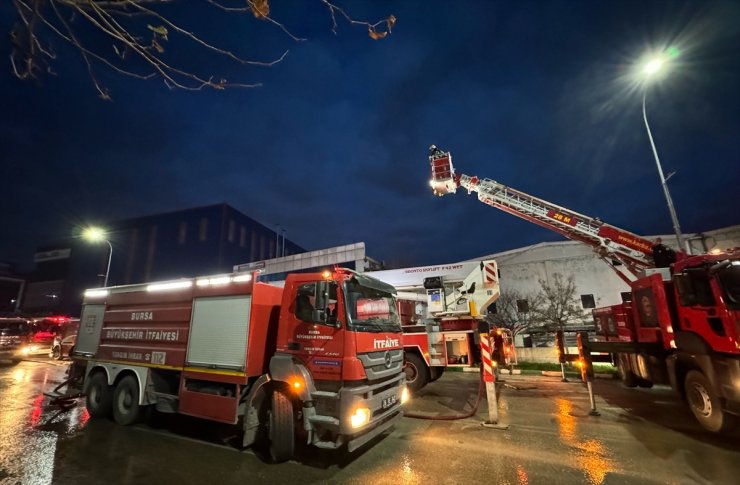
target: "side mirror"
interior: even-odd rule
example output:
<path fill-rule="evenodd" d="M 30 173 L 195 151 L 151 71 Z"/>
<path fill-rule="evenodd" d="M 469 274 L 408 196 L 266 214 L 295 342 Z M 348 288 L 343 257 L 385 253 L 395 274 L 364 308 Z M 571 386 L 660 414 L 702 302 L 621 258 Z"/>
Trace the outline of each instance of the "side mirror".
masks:
<path fill-rule="evenodd" d="M 324 309 L 318 308 L 319 309 L 314 309 L 312 312 L 312 321 L 315 322 L 321 322 L 326 323 L 327 321 L 327 313 Z"/>
<path fill-rule="evenodd" d="M 686 273 L 674 275 L 673 280 L 676 287 L 679 298 L 679 303 L 683 306 L 693 306 L 697 304 L 697 297 L 691 277 Z"/>
<path fill-rule="evenodd" d="M 324 310 L 325 314 L 328 306 L 328 289 L 329 287 L 327 281 L 321 281 L 316 284 L 315 307 L 318 309 Z"/>

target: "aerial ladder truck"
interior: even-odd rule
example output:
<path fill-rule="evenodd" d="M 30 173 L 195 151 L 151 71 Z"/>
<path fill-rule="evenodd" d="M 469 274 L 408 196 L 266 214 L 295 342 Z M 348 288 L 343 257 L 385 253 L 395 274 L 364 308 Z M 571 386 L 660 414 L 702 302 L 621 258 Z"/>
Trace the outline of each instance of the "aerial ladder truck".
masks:
<path fill-rule="evenodd" d="M 373 277 L 394 286 L 397 290 L 398 310 L 403 329 L 404 365 L 407 386 L 412 393 L 441 377 L 447 367 L 453 366 L 464 367 L 474 364 L 478 357 L 478 345 L 477 338 L 479 323 L 485 316 L 488 308 L 500 297 L 497 266 L 495 260 L 483 260 L 440 265 L 416 267 L 372 272 Z M 512 337 L 505 329 L 501 329 L 497 338 L 498 347 L 503 353 L 503 359 L 509 361 L 514 360 Z"/>
<path fill-rule="evenodd" d="M 586 334 L 579 336 L 582 364 L 590 369 L 591 352 L 606 352 L 618 368 L 623 383 L 629 387 L 650 387 L 654 384 L 668 384 L 683 398 L 700 424 L 706 429 L 715 432 L 726 431 L 734 427 L 740 415 L 740 250 L 734 249 L 716 253 L 690 256 L 680 252 L 669 268 L 655 268 L 650 241 L 635 234 L 511 188 L 494 180 L 456 173 L 452 164 L 451 154 L 434 146 L 430 147 L 431 187 L 436 195 L 454 194 L 459 189 L 475 192 L 481 202 L 554 231 L 569 239 L 586 243 L 631 287 L 631 300 L 618 305 L 593 310 L 596 333 L 595 341 L 590 342 Z M 585 378 L 593 372 L 582 372 Z"/>

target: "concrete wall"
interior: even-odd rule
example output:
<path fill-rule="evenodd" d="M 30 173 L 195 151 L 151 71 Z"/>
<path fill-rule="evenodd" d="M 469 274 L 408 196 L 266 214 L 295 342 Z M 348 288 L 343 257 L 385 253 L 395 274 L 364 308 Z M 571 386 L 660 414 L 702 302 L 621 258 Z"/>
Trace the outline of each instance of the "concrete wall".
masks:
<path fill-rule="evenodd" d="M 556 243 L 546 243 L 529 247 L 525 250 L 502 253 L 495 256 L 500 270 L 502 292 L 511 289 L 524 293 L 536 293 L 540 291 L 539 279 L 551 282 L 554 274 L 558 273 L 566 278 L 572 275 L 576 286 L 576 297 L 580 299 L 580 295 L 592 294 L 597 307 L 621 303 L 621 292 L 629 291 L 629 287 L 587 246 L 577 242 L 565 241 Z"/>
<path fill-rule="evenodd" d="M 532 348 L 516 347 L 516 354 L 518 362 L 549 363 L 558 363 L 558 359 L 557 352 L 555 347 L 534 347 Z M 579 350 L 575 347 L 568 347 L 568 354 L 577 354 Z"/>
<path fill-rule="evenodd" d="M 716 249 L 725 250 L 733 248 L 740 247 L 740 225 L 736 225 L 703 233 L 689 235 L 688 239 L 693 253 L 698 254 Z M 675 237 L 663 236 L 664 242 L 675 244 Z"/>

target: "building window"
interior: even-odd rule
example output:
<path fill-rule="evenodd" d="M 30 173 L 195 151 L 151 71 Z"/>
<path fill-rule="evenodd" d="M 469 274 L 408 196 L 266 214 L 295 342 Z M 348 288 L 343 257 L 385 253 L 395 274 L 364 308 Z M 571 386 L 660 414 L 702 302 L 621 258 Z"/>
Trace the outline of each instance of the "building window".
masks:
<path fill-rule="evenodd" d="M 250 261 L 256 261 L 258 260 L 257 253 L 257 234 L 255 229 L 253 228 L 251 232 L 251 244 L 250 253 L 249 257 Z"/>
<path fill-rule="evenodd" d="M 236 225 L 234 221 L 230 219 L 228 227 L 228 242 L 233 243 L 235 239 Z"/>
<path fill-rule="evenodd" d="M 517 311 L 520 313 L 528 313 L 529 311 L 529 304 L 527 299 L 520 299 L 516 301 L 517 307 Z"/>
<path fill-rule="evenodd" d="M 178 237 L 178 243 L 183 245 L 186 241 L 187 233 L 187 222 L 182 222 L 179 224 Z"/>
<path fill-rule="evenodd" d="M 208 225 L 208 219 L 206 218 L 201 218 L 200 222 L 199 231 L 199 240 L 204 243 L 207 239 Z"/>
<path fill-rule="evenodd" d="M 247 234 L 246 227 L 242 225 L 241 227 L 240 225 L 240 240 L 239 244 L 240 248 L 244 248 L 246 245 L 246 238 Z"/>
<path fill-rule="evenodd" d="M 487 310 L 487 313 L 490 314 L 497 314 L 497 309 L 496 302 L 492 302 L 494 303 L 490 304 Z"/>
<path fill-rule="evenodd" d="M 157 234 L 158 230 L 156 225 L 152 225 L 150 228 L 146 262 L 145 277 L 145 281 L 149 281 L 151 277 L 154 266 L 156 251 Z"/>
<path fill-rule="evenodd" d="M 595 300 L 593 294 L 582 294 L 581 297 L 582 307 L 585 309 L 591 309 L 595 308 Z"/>
<path fill-rule="evenodd" d="M 631 292 L 621 292 L 621 298 L 623 302 L 628 302 L 632 301 L 632 296 Z"/>

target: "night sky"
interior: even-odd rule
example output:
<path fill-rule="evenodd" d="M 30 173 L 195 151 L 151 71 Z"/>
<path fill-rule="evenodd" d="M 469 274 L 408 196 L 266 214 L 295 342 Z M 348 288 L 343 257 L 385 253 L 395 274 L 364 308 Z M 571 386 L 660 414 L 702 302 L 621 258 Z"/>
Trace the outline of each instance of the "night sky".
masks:
<path fill-rule="evenodd" d="M 252 59 L 271 60 L 290 50 L 285 60 L 270 68 L 245 67 L 224 59 L 210 60 L 203 51 L 172 35 L 166 46 L 175 60 L 194 69 L 236 82 L 263 83 L 260 88 L 194 92 L 169 91 L 160 80 L 144 81 L 122 77 L 101 66 L 96 69 L 113 98 L 109 103 L 98 98 L 79 53 L 55 38 L 57 75 L 34 82 L 21 82 L 11 75 L 7 35 L 0 49 L 0 155 L 2 174 L 0 258 L 29 267 L 35 247 L 74 234 L 81 225 L 225 202 L 271 228 L 279 223 L 295 243 L 312 250 L 364 240 L 369 256 L 400 266 L 454 262 L 543 241 L 560 240 L 560 236 L 482 204 L 464 193 L 437 199 L 429 189 L 428 145 L 450 149 L 458 172 L 488 178 L 639 234 L 668 234 L 673 229 L 641 116 L 641 91 L 629 82 L 634 63 L 648 50 L 679 49 L 670 73 L 647 92 L 647 113 L 665 172 L 676 172 L 669 184 L 683 232 L 706 231 L 740 222 L 740 2 L 680 1 L 469 1 L 337 2 L 356 18 L 377 21 L 393 13 L 399 20 L 388 39 L 372 41 L 363 27 L 338 20 L 337 35 L 331 32 L 331 18 L 320 2 L 272 2 L 272 16 L 307 41 L 296 43 L 275 27 L 246 15 L 226 15 L 188 0 L 174 16 L 206 38 Z M 1 2 L 0 27 L 7 33 L 16 19 L 9 2 Z M 111 49 L 109 40 L 92 36 L 102 50 Z"/>

